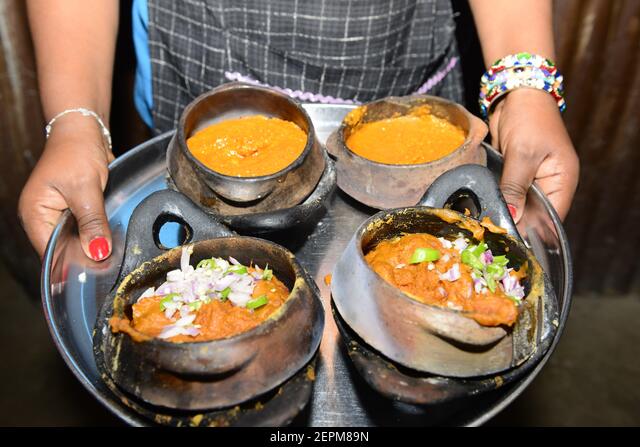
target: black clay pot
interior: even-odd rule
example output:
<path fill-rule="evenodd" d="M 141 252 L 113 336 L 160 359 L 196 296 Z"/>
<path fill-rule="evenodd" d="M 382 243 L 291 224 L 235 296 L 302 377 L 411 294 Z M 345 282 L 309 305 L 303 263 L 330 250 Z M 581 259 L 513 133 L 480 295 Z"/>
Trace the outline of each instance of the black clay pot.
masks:
<path fill-rule="evenodd" d="M 352 238 L 334 269 L 331 287 L 337 322 L 345 340 L 354 346 L 352 359 L 365 379 L 382 393 L 410 403 L 433 403 L 494 388 L 521 376 L 541 359 L 553 341 L 558 326 L 558 310 L 555 294 L 546 275 L 533 255 L 520 238 L 492 174 L 485 168 L 475 165 L 465 165 L 448 172 L 437 179 L 417 206 L 380 212 L 363 223 Z M 405 233 L 423 232 L 442 237 L 462 233 L 474 240 L 469 228 L 479 222 L 444 206 L 463 197 L 470 200 L 478 218 L 489 216 L 494 223 L 506 229 L 508 234 L 485 231 L 484 239 L 494 254 L 507 254 L 512 265 L 518 266 L 528 262 L 528 274 L 524 284 L 526 295 L 514 328 L 486 327 L 465 316 L 463 312 L 420 303 L 384 281 L 366 262 L 364 255 L 380 241 Z"/>
<path fill-rule="evenodd" d="M 169 144 L 167 152 L 167 164 L 172 187 L 184 194 L 206 211 L 219 216 L 227 224 L 239 230 L 254 233 L 268 232 L 290 227 L 313 216 L 320 209 L 335 187 L 336 175 L 333 163 L 326 154 L 316 135 L 311 120 L 305 110 L 294 100 L 283 94 L 268 88 L 233 82 L 221 86 L 200 96 L 187 106 L 182 114 L 175 134 Z M 300 156 L 288 166 L 273 174 L 254 177 L 238 177 L 225 175 L 211 170 L 194 157 L 188 149 L 186 141 L 194 133 L 212 124 L 229 119 L 256 114 L 275 117 L 293 122 L 307 134 L 306 146 Z"/>
<path fill-rule="evenodd" d="M 281 246 L 261 239 L 236 236 L 223 225 L 202 211 L 182 195 L 173 191 L 161 191 L 151 195 L 136 208 L 129 223 L 123 267 L 117 286 L 108 298 L 99 313 L 94 332 L 94 353 L 99 370 L 106 382 L 117 387 L 117 392 L 163 410 L 204 411 L 231 407 L 256 398 L 282 385 L 309 365 L 319 346 L 324 324 L 324 317 L 317 287 L 292 254 Z M 275 274 L 290 290 L 290 296 L 280 309 L 257 327 L 234 336 L 206 342 L 174 343 L 158 339 L 136 342 L 127 334 L 111 332 L 108 323 L 110 316 L 128 316 L 129 308 L 148 287 L 156 287 L 164 281 L 168 271 L 179 268 L 181 247 L 165 251 L 158 243 L 156 229 L 168 220 L 177 221 L 185 226 L 187 241 L 193 245 L 192 264 L 204 258 L 233 256 L 243 263 L 269 264 Z"/>
<path fill-rule="evenodd" d="M 485 124 L 459 104 L 437 97 L 425 95 L 413 95 L 402 97 L 388 97 L 365 104 L 347 115 L 338 129 L 332 133 L 326 144 L 328 152 L 336 158 L 337 182 L 339 188 L 358 201 L 374 208 L 387 209 L 413 205 L 417 203 L 434 180 L 443 173 L 458 166 L 472 163 L 486 166 L 486 153 L 481 144 L 488 130 Z M 461 146 L 445 157 L 426 163 L 403 165 L 386 164 L 370 160 L 351 151 L 346 143 L 350 135 L 362 124 L 381 120 L 411 113 L 414 109 L 425 105 L 429 107 L 432 114 L 448 121 L 462 129 L 465 134 L 465 139 Z"/>

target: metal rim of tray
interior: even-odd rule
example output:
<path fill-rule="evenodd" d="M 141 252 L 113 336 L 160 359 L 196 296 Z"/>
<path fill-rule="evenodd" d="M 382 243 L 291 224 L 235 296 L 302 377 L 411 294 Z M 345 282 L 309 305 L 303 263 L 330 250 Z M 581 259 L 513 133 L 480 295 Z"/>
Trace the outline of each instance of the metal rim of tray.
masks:
<path fill-rule="evenodd" d="M 564 290 L 557 290 L 560 312 L 560 320 L 557 334 L 547 353 L 531 373 L 508 389 L 505 394 L 492 403 L 491 407 L 470 419 L 462 421 L 461 425 L 472 426 L 482 425 L 503 410 L 525 390 L 543 368 L 553 352 L 562 335 L 570 311 L 573 275 L 569 244 L 560 219 L 547 198 L 534 183 L 531 192 L 541 203 L 551 221 L 558 240 L 559 257 L 562 261 L 562 282 Z M 97 390 L 95 386 L 70 352 L 60 332 L 60 327 L 54 316 L 52 289 L 52 269 L 56 245 L 64 227 L 72 217 L 68 210 L 63 213 L 50 238 L 43 259 L 41 277 L 41 298 L 46 321 L 57 349 L 68 367 L 84 387 L 107 409 L 129 425 L 148 425 L 149 421 L 134 414 L 113 396 L 104 395 Z M 146 149 L 168 137 L 173 132 L 168 132 L 157 136 L 133 148 L 112 162 L 109 166 L 110 172 L 126 164 Z M 491 159 L 501 167 L 502 163 L 502 156 L 487 144 L 483 143 Z M 329 106 L 338 109 L 351 110 L 354 106 Z M 305 104 L 305 108 L 323 107 L 323 105 Z"/>

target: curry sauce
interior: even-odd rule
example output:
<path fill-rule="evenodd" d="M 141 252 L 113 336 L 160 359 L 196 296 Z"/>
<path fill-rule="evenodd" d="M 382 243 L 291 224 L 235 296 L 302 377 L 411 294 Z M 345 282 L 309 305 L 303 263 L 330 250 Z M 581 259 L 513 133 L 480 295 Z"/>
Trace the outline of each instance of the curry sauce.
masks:
<path fill-rule="evenodd" d="M 347 138 L 346 144 L 351 151 L 363 157 L 376 162 L 397 165 L 427 163 L 447 156 L 464 143 L 465 139 L 465 134 L 463 130 L 445 119 L 432 115 L 428 106 L 421 106 L 414 109 L 408 114 L 377 121 L 360 124 L 355 128 Z"/>
<path fill-rule="evenodd" d="M 485 326 L 514 325 L 518 315 L 518 306 L 515 300 L 507 295 L 501 287 L 496 287 L 493 291 L 483 287 L 477 289 L 474 283 L 473 268 L 462 262 L 461 251 L 448 242 L 429 234 L 420 233 L 416 234 L 405 234 L 395 238 L 382 241 L 364 257 L 374 271 L 380 275 L 386 282 L 399 289 L 411 298 L 423 303 L 465 312 L 478 323 Z M 415 255 L 421 251 L 431 253 L 438 252 L 439 259 L 427 262 L 416 262 Z M 519 272 L 512 272 L 513 277 L 523 275 Z M 448 277 L 447 273 L 455 270 L 455 275 Z"/>
<path fill-rule="evenodd" d="M 266 297 L 266 303 L 258 308 L 251 309 L 234 305 L 230 300 L 223 300 L 213 299 L 198 308 L 193 323 L 199 330 L 198 335 L 178 335 L 165 339 L 171 342 L 188 342 L 209 341 L 233 336 L 250 330 L 261 324 L 277 311 L 289 297 L 289 289 L 273 275 L 269 280 L 260 280 L 256 282 L 252 295 L 253 298 Z M 175 317 L 173 320 L 167 317 L 161 304 L 162 296 L 152 296 L 139 299 L 132 307 L 132 319 L 114 316 L 108 321 L 114 333 L 120 332 L 127 333 L 137 342 L 159 337 L 164 328 L 175 323 Z M 255 271 L 249 267 L 249 273 Z"/>
<path fill-rule="evenodd" d="M 303 153 L 307 140 L 307 134 L 293 122 L 261 115 L 257 115 L 232 119 L 220 122 L 207 127 L 197 132 L 187 140 L 187 146 L 192 155 L 207 167 L 212 170 L 225 175 L 241 177 L 255 177 L 273 174 L 285 168 L 294 162 Z"/>

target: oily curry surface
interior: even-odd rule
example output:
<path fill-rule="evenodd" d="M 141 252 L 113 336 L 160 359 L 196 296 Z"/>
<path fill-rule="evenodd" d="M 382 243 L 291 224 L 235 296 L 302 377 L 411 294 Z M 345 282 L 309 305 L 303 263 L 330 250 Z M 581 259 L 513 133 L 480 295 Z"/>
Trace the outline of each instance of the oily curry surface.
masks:
<path fill-rule="evenodd" d="M 461 253 L 453 247 L 445 248 L 439 239 L 429 234 L 418 233 L 416 234 L 407 234 L 391 239 L 382 241 L 365 256 L 366 261 L 385 281 L 401 290 L 411 298 L 424 303 L 467 312 L 469 317 L 486 326 L 513 325 L 517 319 L 518 307 L 499 287 L 492 291 L 484 289 L 482 293 L 476 293 L 470 267 L 461 262 Z M 430 262 L 410 263 L 417 249 L 421 250 L 428 249 L 437 250 L 441 257 L 436 261 Z M 442 278 L 443 274 L 452 268 L 457 263 L 459 271 L 459 278 L 453 281 Z"/>
<path fill-rule="evenodd" d="M 251 309 L 235 306 L 228 300 L 224 301 L 212 300 L 199 308 L 194 323 L 201 330 L 197 336 L 179 335 L 167 339 L 172 342 L 191 342 L 215 340 L 240 334 L 254 328 L 263 322 L 287 301 L 289 294 L 288 288 L 274 276 L 269 281 L 261 280 L 257 282 L 252 294 L 254 298 L 266 295 L 268 303 L 257 309 Z M 112 317 L 109 322 L 113 332 L 123 332 L 128 334 L 136 341 L 158 337 L 164 327 L 172 323 L 170 319 L 166 317 L 161 307 L 161 297 L 157 296 L 143 298 L 132 306 L 133 319 Z"/>
<path fill-rule="evenodd" d="M 212 125 L 197 132 L 187 140 L 187 146 L 193 156 L 209 168 L 224 175 L 243 177 L 253 177 L 273 174 L 285 168 L 295 161 L 303 153 L 307 140 L 307 134 L 293 122 L 259 115 L 227 120 Z"/>
<path fill-rule="evenodd" d="M 463 130 L 446 120 L 430 113 L 428 106 L 414 108 L 410 114 L 362 124 L 357 126 L 347 138 L 346 143 L 350 150 L 359 155 L 370 160 L 382 163 L 397 165 L 427 163 L 444 157 L 451 153 L 465 142 L 465 135 Z"/>

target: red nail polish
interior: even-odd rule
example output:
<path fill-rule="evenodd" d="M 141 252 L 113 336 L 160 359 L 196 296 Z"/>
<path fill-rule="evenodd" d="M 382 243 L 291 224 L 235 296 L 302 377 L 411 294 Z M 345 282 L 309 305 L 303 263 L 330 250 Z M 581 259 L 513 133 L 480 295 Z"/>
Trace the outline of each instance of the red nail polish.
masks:
<path fill-rule="evenodd" d="M 510 204 L 507 205 L 512 218 L 515 219 L 516 217 L 517 210 L 516 207 Z"/>
<path fill-rule="evenodd" d="M 103 237 L 97 237 L 92 240 L 89 245 L 89 251 L 92 258 L 97 261 L 100 261 L 106 258 L 109 252 L 109 248 L 108 241 Z"/>

